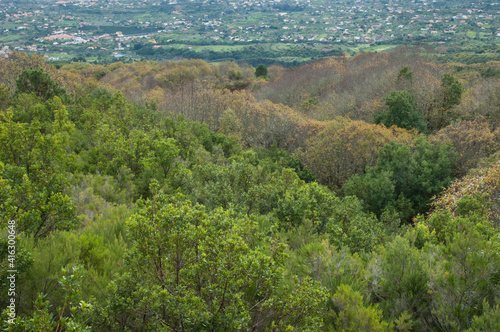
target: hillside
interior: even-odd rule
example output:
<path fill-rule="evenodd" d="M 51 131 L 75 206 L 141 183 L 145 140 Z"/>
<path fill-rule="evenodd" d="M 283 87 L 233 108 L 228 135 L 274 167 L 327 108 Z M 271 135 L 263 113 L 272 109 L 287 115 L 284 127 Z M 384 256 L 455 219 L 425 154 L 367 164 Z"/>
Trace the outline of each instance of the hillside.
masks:
<path fill-rule="evenodd" d="M 480 65 L 439 64 L 410 49 L 397 49 L 388 53 L 369 53 L 317 61 L 292 69 L 271 65 L 263 75 L 255 78 L 255 68 L 230 62 L 211 64 L 199 59 L 160 63 L 151 61 L 102 65 L 75 63 L 57 69 L 38 56 L 15 53 L 0 61 L 0 206 L 0 256 L 2 328 L 13 331 L 157 331 L 444 331 L 491 331 L 499 328 L 500 266 L 498 230 L 499 76 L 496 61 Z"/>
<path fill-rule="evenodd" d="M 494 0 L 472 1 L 416 1 L 410 0 L 376 1 L 358 0 L 353 3 L 348 1 L 301 0 L 231 1 L 221 0 L 115 1 L 99 0 L 91 1 L 67 0 L 63 2 L 39 0 L 0 3 L 0 56 L 11 51 L 24 51 L 46 56 L 49 61 L 56 63 L 83 61 L 103 64 L 117 61 L 134 62 L 142 59 L 168 61 L 194 58 L 212 62 L 235 61 L 250 63 L 255 66 L 261 63 L 268 65 L 277 63 L 287 66 L 295 66 L 322 58 L 371 51 L 386 51 L 401 45 L 423 45 L 441 61 L 452 61 L 472 64 L 499 60 L 499 19 L 497 5 Z"/>

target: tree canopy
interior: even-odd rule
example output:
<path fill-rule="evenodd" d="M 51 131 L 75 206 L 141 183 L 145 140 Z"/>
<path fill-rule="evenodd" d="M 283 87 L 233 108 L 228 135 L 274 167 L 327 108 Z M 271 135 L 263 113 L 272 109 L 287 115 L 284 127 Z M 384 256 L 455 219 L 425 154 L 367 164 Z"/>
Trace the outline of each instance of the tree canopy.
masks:
<path fill-rule="evenodd" d="M 367 53 L 344 59 L 322 59 L 291 70 L 270 65 L 267 79 L 255 78 L 254 67 L 228 62 L 212 65 L 200 60 L 159 63 L 148 61 L 102 65 L 81 62 L 57 69 L 37 57 L 15 53 L 0 62 L 4 85 L 0 85 L 0 294 L 11 293 L 12 268 L 16 279 L 14 294 L 0 297 L 1 329 L 13 331 L 124 331 L 157 330 L 182 331 L 465 331 L 498 330 L 500 288 L 499 227 L 499 132 L 495 108 L 496 77 L 482 77 L 474 66 L 458 70 L 401 52 Z M 443 90 L 461 85 L 464 92 L 444 107 Z M 379 110 L 385 119 L 399 123 L 372 123 Z M 448 114 L 450 124 L 437 121 Z M 422 113 L 426 126 L 419 127 Z M 15 302 L 14 314 L 8 306 Z"/>
<path fill-rule="evenodd" d="M 388 107 L 386 111 L 376 114 L 375 119 L 375 123 L 380 123 L 385 125 L 388 127 L 395 125 L 401 128 L 408 129 L 416 129 L 421 132 L 426 132 L 426 125 L 422 113 L 416 109 L 416 103 L 415 98 L 412 94 L 405 90 L 401 91 L 391 91 L 385 98 L 385 102 Z"/>

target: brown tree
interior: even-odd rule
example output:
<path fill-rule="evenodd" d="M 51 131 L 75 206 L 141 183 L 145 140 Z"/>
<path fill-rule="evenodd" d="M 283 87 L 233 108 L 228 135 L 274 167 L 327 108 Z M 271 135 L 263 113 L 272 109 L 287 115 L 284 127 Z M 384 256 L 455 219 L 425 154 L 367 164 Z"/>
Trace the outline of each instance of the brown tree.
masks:
<path fill-rule="evenodd" d="M 327 127 L 316 136 L 309 139 L 306 144 L 306 148 L 299 154 L 304 164 L 314 172 L 319 182 L 332 188 L 340 188 L 348 178 L 355 174 L 364 173 L 366 166 L 374 166 L 377 160 L 379 148 L 390 142 L 395 141 L 411 145 L 416 132 L 411 132 L 395 127 L 387 128 L 382 125 L 369 124 L 363 121 L 354 121 L 344 118 L 337 118 L 329 123 Z"/>
<path fill-rule="evenodd" d="M 458 159 L 457 163 L 458 171 L 458 176 L 463 176 L 472 168 L 476 167 L 481 159 L 486 157 L 495 152 L 500 148 L 500 130 L 492 131 L 485 117 L 481 116 L 471 121 L 461 121 L 440 130 L 435 136 L 440 142 L 452 144 L 458 154 Z"/>

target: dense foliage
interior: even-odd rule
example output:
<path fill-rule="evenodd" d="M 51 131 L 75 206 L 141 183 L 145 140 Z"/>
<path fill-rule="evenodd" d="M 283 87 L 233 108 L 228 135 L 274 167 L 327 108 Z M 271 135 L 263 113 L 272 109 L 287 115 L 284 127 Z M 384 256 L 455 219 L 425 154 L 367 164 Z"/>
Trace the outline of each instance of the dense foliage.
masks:
<path fill-rule="evenodd" d="M 254 77 L 255 71 L 230 62 L 213 66 L 198 60 L 161 64 L 150 62 L 101 66 L 76 64 L 57 70 L 35 57 L 21 55 L 5 60 L 11 70 L 0 72 L 4 83 L 0 89 L 0 294 L 9 290 L 9 232 L 16 228 L 16 258 L 15 324 L 9 324 L 9 309 L 2 312 L 2 328 L 13 331 L 92 331 L 155 330 L 178 331 L 469 331 L 498 329 L 500 296 L 499 211 L 498 115 L 481 91 L 498 91 L 497 78 L 443 75 L 444 67 L 418 60 L 425 75 L 406 66 L 398 53 L 317 62 L 290 71 L 274 66 L 268 68 L 269 81 Z M 391 74 L 384 86 L 366 86 L 365 95 L 345 95 L 359 89 L 344 77 L 329 76 L 334 69 L 353 79 L 370 81 L 363 73 L 381 59 Z M 301 78 L 305 94 L 276 96 L 280 102 L 266 98 L 290 82 L 290 77 Z M 2 295 L 0 306 L 6 308 L 11 298 Z M 351 105 L 339 103 L 328 111 L 328 106 L 351 98 Z M 425 91 L 418 82 L 425 79 L 431 83 Z M 380 125 L 372 122 L 377 113 L 383 115 Z M 393 66 L 385 59 L 400 59 Z"/>

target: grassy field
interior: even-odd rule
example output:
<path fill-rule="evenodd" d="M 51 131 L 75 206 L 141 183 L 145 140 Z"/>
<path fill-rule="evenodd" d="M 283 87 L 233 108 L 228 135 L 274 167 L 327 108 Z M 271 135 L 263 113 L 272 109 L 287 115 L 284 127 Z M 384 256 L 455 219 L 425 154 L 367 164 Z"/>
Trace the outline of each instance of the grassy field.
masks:
<path fill-rule="evenodd" d="M 471 31 L 467 31 L 466 36 L 470 38 L 475 38 L 477 34 L 475 33 L 477 32 Z"/>
<path fill-rule="evenodd" d="M 0 36 L 0 42 L 3 43 L 9 43 L 14 42 L 20 40 L 20 39 L 19 35 L 11 35 L 7 34 L 7 35 Z"/>
<path fill-rule="evenodd" d="M 245 45 L 206 45 L 204 46 L 192 46 L 193 49 L 198 52 L 208 51 L 221 52 L 229 52 L 235 50 L 243 50 L 249 46 Z"/>
<path fill-rule="evenodd" d="M 264 44 L 252 44 L 230 45 L 200 45 L 178 44 L 170 44 L 162 47 L 166 48 L 171 47 L 179 49 L 189 47 L 193 50 L 197 52 L 211 51 L 216 52 L 221 52 L 242 51 L 249 48 L 254 48 L 261 49 L 265 51 L 283 52 L 294 49 L 305 50 L 313 47 L 300 44 L 268 43 Z M 318 45 L 313 48 L 318 48 L 324 47 L 324 45 Z"/>
<path fill-rule="evenodd" d="M 390 50 L 397 47 L 396 45 L 378 45 L 374 46 L 368 45 L 362 45 L 358 46 L 348 47 L 348 49 L 357 53 L 362 51 L 365 52 L 381 52 Z"/>

